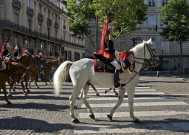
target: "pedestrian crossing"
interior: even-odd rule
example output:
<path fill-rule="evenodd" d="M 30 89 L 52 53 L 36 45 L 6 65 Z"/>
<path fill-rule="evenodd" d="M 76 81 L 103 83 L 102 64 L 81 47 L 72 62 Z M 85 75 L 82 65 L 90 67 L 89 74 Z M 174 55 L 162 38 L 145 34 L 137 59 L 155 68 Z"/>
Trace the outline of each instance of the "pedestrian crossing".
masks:
<path fill-rule="evenodd" d="M 100 95 L 101 96 L 97 97 L 93 89 L 91 87 L 88 94 L 88 100 L 90 105 L 94 111 L 95 118 L 100 120 L 104 120 L 106 124 L 97 124 L 97 120 L 89 124 L 75 124 L 74 134 L 104 134 L 108 133 L 113 134 L 122 134 L 122 133 L 126 134 L 135 133 L 133 134 L 141 133 L 143 134 L 148 133 L 163 132 L 167 131 L 185 132 L 189 132 L 189 121 L 168 121 L 170 122 L 158 121 L 152 118 L 161 117 L 175 117 L 178 115 L 185 115 L 189 116 L 189 110 L 184 111 L 180 110 L 174 110 L 174 106 L 182 106 L 184 107 L 189 105 L 186 102 L 177 100 L 176 101 L 175 96 L 167 95 L 165 93 L 157 91 L 156 89 L 152 89 L 151 87 L 147 87 L 139 85 L 140 86 L 136 87 L 134 102 L 134 107 L 142 108 L 147 107 L 169 108 L 173 107 L 173 109 L 166 109 L 168 110 L 162 109 L 154 109 L 156 110 L 151 109 L 139 111 L 138 110 L 134 111 L 135 116 L 137 116 L 142 122 L 142 118 L 149 119 L 149 121 L 147 122 L 144 121 L 144 124 L 135 124 L 132 122 L 126 125 L 118 124 L 119 120 L 117 122 L 111 122 L 107 117 L 108 112 L 103 112 L 102 110 L 107 108 L 109 111 L 117 103 L 118 97 L 114 96 L 114 93 L 111 91 L 105 94 L 104 91 L 107 89 L 101 88 L 97 89 Z M 113 119 L 119 118 L 124 119 L 129 119 L 129 111 L 116 110 L 113 116 Z M 79 113 L 78 117 L 80 121 L 84 120 L 93 121 L 89 117 L 89 113 Z M 124 96 L 124 101 L 119 108 L 128 108 L 128 104 L 127 95 Z M 81 108 L 86 108 L 84 104 L 82 104 Z M 150 120 L 153 122 L 149 122 Z"/>

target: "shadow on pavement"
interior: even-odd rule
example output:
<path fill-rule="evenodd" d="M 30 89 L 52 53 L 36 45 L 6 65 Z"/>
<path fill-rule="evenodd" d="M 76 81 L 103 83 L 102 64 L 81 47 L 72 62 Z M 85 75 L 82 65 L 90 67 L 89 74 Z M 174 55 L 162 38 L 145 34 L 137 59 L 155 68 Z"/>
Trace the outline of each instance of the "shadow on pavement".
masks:
<path fill-rule="evenodd" d="M 17 117 L 2 119 L 0 121 L 0 130 L 6 130 L 4 129 L 13 130 L 30 130 L 33 134 L 34 132 L 39 133 L 46 132 L 50 133 L 57 132 L 61 130 L 65 130 L 67 129 L 69 130 L 74 128 L 73 126 L 69 124 L 59 123 L 49 123 L 45 121 L 36 119 L 29 118 L 25 118 L 18 116 Z"/>
<path fill-rule="evenodd" d="M 15 108 L 19 109 L 17 108 L 22 109 L 40 109 L 38 110 L 44 109 L 50 111 L 60 111 L 65 110 L 71 108 L 67 105 L 57 105 L 50 103 L 45 104 L 43 103 L 31 103 L 15 104 L 14 103 L 10 105 L 4 104 L 5 105 L 0 105 L 0 108 Z"/>
<path fill-rule="evenodd" d="M 112 129 L 116 128 L 117 129 L 124 130 L 122 129 L 127 130 L 124 128 L 128 128 L 128 130 L 134 129 L 133 133 L 134 132 L 137 130 L 139 130 L 141 134 L 143 130 L 145 132 L 143 133 L 150 132 L 154 132 L 154 130 L 158 132 L 161 131 L 182 132 L 188 133 L 189 131 L 189 120 L 177 119 L 166 119 L 164 120 L 143 120 L 137 123 L 134 123 L 129 120 L 114 120 L 111 122 L 115 125 L 111 125 L 111 123 L 108 124 L 102 124 L 104 123 L 102 122 L 107 120 L 95 120 L 101 122 L 103 123 L 100 123 L 97 124 L 93 123 L 82 123 L 77 126 L 76 125 L 76 130 L 92 130 L 96 131 L 98 130 L 102 130 L 103 126 L 108 126 L 105 128 L 107 131 L 107 128 Z M 122 123 L 127 123 L 127 125 L 123 125 Z M 114 123 L 116 122 L 120 122 L 118 124 Z M 92 125 L 97 125 L 92 127 L 91 127 Z"/>

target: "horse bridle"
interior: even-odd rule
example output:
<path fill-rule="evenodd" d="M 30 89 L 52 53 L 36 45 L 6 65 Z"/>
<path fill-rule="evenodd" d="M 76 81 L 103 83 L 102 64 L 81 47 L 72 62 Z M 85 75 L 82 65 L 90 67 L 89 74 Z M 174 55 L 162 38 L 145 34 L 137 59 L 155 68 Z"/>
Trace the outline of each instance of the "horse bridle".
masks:
<path fill-rule="evenodd" d="M 155 62 L 156 55 L 155 57 L 155 55 L 156 53 L 154 49 L 153 51 L 147 43 L 144 43 L 144 58 L 135 57 L 133 53 L 133 57 L 134 57 L 136 63 L 143 64 L 144 63 L 144 59 L 145 60 L 149 61 L 149 63 L 154 64 Z M 146 47 L 147 49 L 150 54 L 151 59 L 147 59 L 146 56 Z M 137 61 L 137 58 L 139 60 L 143 60 L 143 62 Z"/>

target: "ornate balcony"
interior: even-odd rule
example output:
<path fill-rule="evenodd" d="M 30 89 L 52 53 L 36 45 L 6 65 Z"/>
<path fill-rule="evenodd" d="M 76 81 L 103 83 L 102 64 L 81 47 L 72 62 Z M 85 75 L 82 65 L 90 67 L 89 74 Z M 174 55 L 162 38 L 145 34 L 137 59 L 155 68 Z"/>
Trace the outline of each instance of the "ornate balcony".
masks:
<path fill-rule="evenodd" d="M 51 18 L 48 17 L 47 20 L 47 25 L 50 26 L 52 25 L 52 21 Z"/>
<path fill-rule="evenodd" d="M 57 22 L 55 22 L 54 27 L 56 30 L 59 28 L 59 23 Z"/>
<path fill-rule="evenodd" d="M 38 17 L 37 17 L 39 22 L 43 22 L 44 18 L 42 14 L 40 13 L 38 13 Z"/>
<path fill-rule="evenodd" d="M 27 7 L 27 11 L 26 11 L 28 16 L 33 17 L 34 13 L 32 8 L 31 7 Z"/>
<path fill-rule="evenodd" d="M 20 10 L 21 6 L 21 1 L 19 0 L 13 0 L 12 6 L 14 6 L 12 7 L 18 10 Z"/>

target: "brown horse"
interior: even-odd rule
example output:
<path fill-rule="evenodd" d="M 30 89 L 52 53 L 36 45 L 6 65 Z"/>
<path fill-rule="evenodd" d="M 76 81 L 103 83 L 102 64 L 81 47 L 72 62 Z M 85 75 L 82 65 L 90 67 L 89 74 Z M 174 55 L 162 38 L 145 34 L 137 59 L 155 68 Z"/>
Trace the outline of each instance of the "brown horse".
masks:
<path fill-rule="evenodd" d="M 28 86 L 28 82 L 30 73 L 29 60 L 29 56 L 27 55 L 22 55 L 20 59 L 18 61 L 14 62 L 12 62 L 8 65 L 9 69 L 8 69 L 12 78 L 13 78 L 11 82 L 11 83 L 15 84 L 19 79 L 23 90 L 23 92 L 26 96 L 28 91 L 29 92 L 30 92 L 27 86 Z M 13 87 L 13 85 L 10 85 L 9 94 L 10 97 L 11 95 L 11 90 Z M 27 89 L 27 92 L 24 90 Z M 25 81 L 25 86 L 24 84 Z"/>
<path fill-rule="evenodd" d="M 44 79 L 47 86 L 47 81 L 51 80 L 52 78 L 52 69 L 53 67 L 58 65 L 58 60 L 52 60 L 48 62 L 47 62 L 45 67 L 43 68 L 42 68 L 44 75 Z"/>
<path fill-rule="evenodd" d="M 31 82 L 34 82 L 38 89 L 40 87 L 37 85 L 38 77 L 39 74 L 41 69 L 41 64 L 40 60 L 37 56 L 33 55 L 32 58 L 33 58 L 33 62 L 31 68 L 31 73 L 33 74 L 30 74 L 30 79 L 29 86 L 31 89 Z"/>
<path fill-rule="evenodd" d="M 6 104 L 10 104 L 12 103 L 8 100 L 7 95 L 6 86 L 6 82 L 10 81 L 9 80 L 8 71 L 7 73 L 6 69 L 3 68 L 3 62 L 1 58 L 0 61 L 0 68 L 4 70 L 0 70 L 0 81 L 1 79 L 0 84 L 0 89 L 4 89 L 3 90 L 5 101 L 8 103 Z"/>

